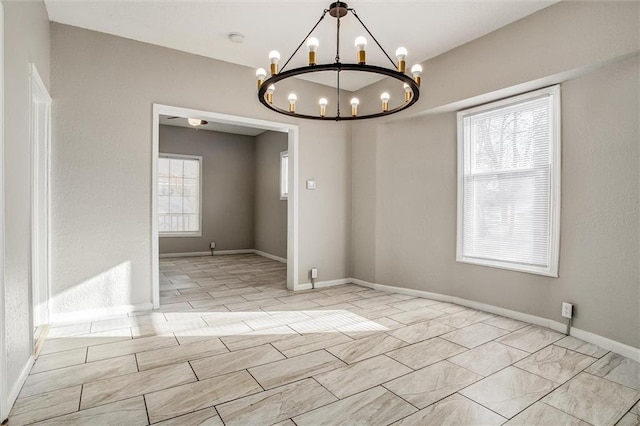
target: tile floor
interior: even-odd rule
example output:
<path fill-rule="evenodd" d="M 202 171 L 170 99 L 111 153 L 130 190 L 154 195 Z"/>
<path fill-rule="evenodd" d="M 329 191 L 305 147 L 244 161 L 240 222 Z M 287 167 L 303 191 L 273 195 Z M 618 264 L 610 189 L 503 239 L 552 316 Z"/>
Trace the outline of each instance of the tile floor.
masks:
<path fill-rule="evenodd" d="M 273 425 L 318 425 L 322 424 L 413 425 L 475 424 L 482 425 L 640 425 L 640 364 L 591 344 L 543 328 L 448 303 L 382 292 L 354 285 L 346 285 L 294 293 L 285 289 L 285 265 L 252 254 L 161 260 L 161 309 L 82 324 L 66 324 L 53 327 L 10 415 L 9 426 L 29 424 L 84 425 Z"/>

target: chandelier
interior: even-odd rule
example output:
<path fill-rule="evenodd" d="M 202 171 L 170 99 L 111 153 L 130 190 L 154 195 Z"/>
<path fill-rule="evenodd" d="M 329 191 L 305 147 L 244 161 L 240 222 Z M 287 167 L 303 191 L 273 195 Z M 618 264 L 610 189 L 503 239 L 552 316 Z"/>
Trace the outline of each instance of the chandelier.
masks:
<path fill-rule="evenodd" d="M 269 52 L 270 66 L 270 75 L 268 79 L 266 70 L 260 67 L 256 72 L 258 83 L 258 99 L 265 107 L 282 114 L 305 119 L 328 120 L 336 121 L 366 119 L 390 115 L 406 109 L 416 103 L 419 97 L 419 90 L 422 68 L 418 63 L 411 68 L 411 76 L 406 75 L 406 64 L 407 48 L 401 47 L 396 50 L 397 62 L 394 62 L 359 17 L 354 9 L 348 7 L 345 2 L 334 2 L 326 10 L 279 71 L 278 66 L 281 55 L 276 51 Z M 274 94 L 278 82 L 300 75 L 326 71 L 335 72 L 336 92 L 335 105 L 331 106 L 326 97 L 319 98 L 316 113 L 296 111 L 296 105 L 299 96 L 294 92 L 288 94 L 288 103 L 284 108 L 274 103 Z M 341 96 L 340 77 L 342 71 L 350 71 L 370 73 L 393 78 L 390 83 L 392 89 L 397 89 L 402 85 L 400 98 L 392 102 L 388 90 L 380 94 L 380 105 L 373 110 L 360 115 L 358 109 L 360 103 L 357 98 L 351 98 L 349 103 L 351 107 L 347 114 L 341 114 L 340 107 Z M 342 63 L 340 56 L 340 22 L 348 13 L 352 14 L 390 62 L 394 68 L 388 68 L 367 64 L 366 55 L 367 39 L 362 36 L 356 37 L 357 63 Z M 318 39 L 310 36 L 327 14 L 336 19 L 336 44 L 335 63 L 317 64 Z M 306 40 L 308 49 L 308 65 L 286 70 L 287 65 L 300 49 Z"/>

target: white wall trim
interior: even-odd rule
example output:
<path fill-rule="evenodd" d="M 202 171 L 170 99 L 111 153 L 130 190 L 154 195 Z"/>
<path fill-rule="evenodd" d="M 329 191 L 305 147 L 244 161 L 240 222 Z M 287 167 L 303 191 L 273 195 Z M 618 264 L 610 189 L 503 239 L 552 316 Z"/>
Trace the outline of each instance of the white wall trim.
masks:
<path fill-rule="evenodd" d="M 17 380 L 13 385 L 8 395 L 8 406 L 11 408 L 17 399 L 20 392 L 24 384 L 27 379 L 30 372 L 35 361 L 34 357 L 35 356 L 31 355 L 25 364 Z"/>
<path fill-rule="evenodd" d="M 444 294 L 434 293 L 418 290 L 373 283 L 353 278 L 345 281 L 373 289 L 419 297 L 446 302 L 454 303 L 460 305 L 507 317 L 554 330 L 563 333 L 566 331 L 566 325 L 560 322 L 533 315 L 507 309 L 496 306 Z M 605 349 L 612 351 L 636 361 L 640 362 L 640 349 L 624 344 L 596 334 L 573 327 L 571 329 L 571 335 L 587 342 L 595 344 Z"/>
<path fill-rule="evenodd" d="M 51 323 L 56 325 L 66 323 L 75 323 L 98 320 L 126 314 L 133 312 L 153 310 L 153 306 L 152 303 L 142 303 L 144 304 L 128 305 L 124 305 L 77 311 L 54 313 L 51 314 Z"/>
<path fill-rule="evenodd" d="M 321 281 L 315 282 L 315 289 L 340 285 L 349 284 L 353 282 L 353 280 L 348 278 L 342 278 L 344 279 L 329 280 L 325 281 Z M 305 284 L 300 284 L 297 290 L 307 290 L 312 288 L 312 283 L 303 283 Z"/>
<path fill-rule="evenodd" d="M 270 254 L 259 250 L 253 249 L 241 249 L 237 250 L 214 250 L 214 255 L 250 254 L 254 254 L 277 261 L 283 263 L 287 264 L 287 259 Z M 193 252 L 171 253 L 164 253 L 159 255 L 160 258 L 187 257 L 196 257 L 211 256 L 211 251 L 204 251 L 200 252 Z"/>
<path fill-rule="evenodd" d="M 234 125 L 239 125 L 286 133 L 288 134 L 289 169 L 289 188 L 287 238 L 288 250 L 287 257 L 290 261 L 287 265 L 287 288 L 294 290 L 298 289 L 299 211 L 299 187 L 298 183 L 299 159 L 299 131 L 297 125 L 205 111 L 159 104 L 154 103 L 152 110 L 152 125 L 151 210 L 151 263 L 152 291 L 151 298 L 154 309 L 158 309 L 160 305 L 159 296 L 160 289 L 159 280 L 159 251 L 157 205 L 157 175 L 159 147 L 159 121 L 160 115 L 166 115 L 196 118 L 208 121 Z"/>
<path fill-rule="evenodd" d="M 11 405 L 8 398 L 7 367 L 7 351 L 5 339 L 6 326 L 5 307 L 4 263 L 5 242 L 4 233 L 5 226 L 4 211 L 4 136 L 4 82 L 5 78 L 4 65 L 4 14 L 3 5 L 0 1 L 0 375 L 3 379 L 0 382 L 0 423 L 2 423 L 8 416 Z"/>
<path fill-rule="evenodd" d="M 287 263 L 287 259 L 262 251 L 256 249 L 255 251 L 254 249 L 254 253 L 263 257 L 271 259 L 285 264 Z"/>

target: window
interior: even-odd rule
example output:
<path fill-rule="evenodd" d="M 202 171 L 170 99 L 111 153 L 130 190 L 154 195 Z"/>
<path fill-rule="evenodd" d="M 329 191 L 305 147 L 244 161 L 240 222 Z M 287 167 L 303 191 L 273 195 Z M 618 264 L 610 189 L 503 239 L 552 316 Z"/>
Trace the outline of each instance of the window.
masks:
<path fill-rule="evenodd" d="M 463 111 L 458 113 L 458 194 L 457 261 L 557 277 L 558 260 L 560 204 L 560 96 L 559 85 Z"/>
<path fill-rule="evenodd" d="M 287 200 L 289 191 L 288 186 L 288 151 L 284 151 L 280 153 L 280 200 Z"/>
<path fill-rule="evenodd" d="M 178 237 L 201 236 L 201 179 L 202 157 L 172 154 L 161 154 L 158 163 L 158 197 L 159 233 L 161 237 Z"/>

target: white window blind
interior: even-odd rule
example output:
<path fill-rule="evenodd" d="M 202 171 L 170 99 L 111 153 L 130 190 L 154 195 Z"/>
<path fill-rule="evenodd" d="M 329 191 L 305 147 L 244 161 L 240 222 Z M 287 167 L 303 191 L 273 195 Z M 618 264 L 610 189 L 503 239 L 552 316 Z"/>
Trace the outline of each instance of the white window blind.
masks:
<path fill-rule="evenodd" d="M 288 151 L 284 151 L 280 153 L 280 199 L 284 200 L 288 199 Z"/>
<path fill-rule="evenodd" d="M 457 260 L 464 262 L 553 276 L 557 276 L 558 255 L 560 174 L 559 105 L 559 88 L 557 86 L 464 111 L 459 113 L 458 234 Z"/>
<path fill-rule="evenodd" d="M 159 231 L 162 236 L 201 236 L 201 166 L 202 158 L 197 156 L 188 156 L 173 154 L 161 154 L 158 163 L 158 197 Z"/>

